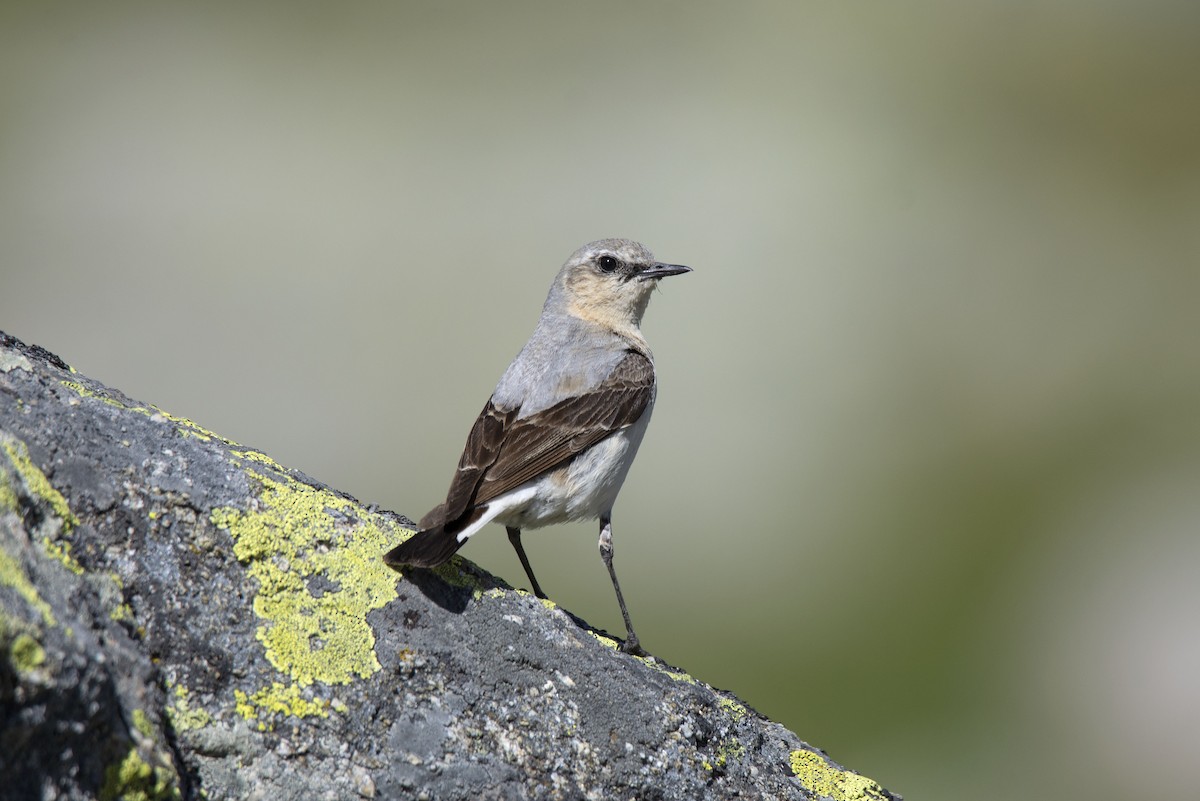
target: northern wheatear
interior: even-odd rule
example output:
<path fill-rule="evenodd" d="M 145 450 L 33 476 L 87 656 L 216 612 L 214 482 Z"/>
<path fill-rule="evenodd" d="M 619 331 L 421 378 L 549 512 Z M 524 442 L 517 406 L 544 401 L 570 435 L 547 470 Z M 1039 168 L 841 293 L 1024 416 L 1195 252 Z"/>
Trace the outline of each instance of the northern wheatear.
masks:
<path fill-rule="evenodd" d="M 615 500 L 641 442 L 655 402 L 656 384 L 652 354 L 639 328 L 652 291 L 660 278 L 690 271 L 688 267 L 657 262 L 647 247 L 627 239 L 605 239 L 585 245 L 568 259 L 553 282 L 534 333 L 504 374 L 473 426 L 445 501 L 422 518 L 418 532 L 383 556 L 388 565 L 436 566 L 447 560 L 474 534 L 490 522 L 502 523 L 538 598 L 545 598 L 520 541 L 521 530 L 569 521 L 600 518 L 599 550 L 614 588 L 628 634 L 622 650 L 642 654 L 613 567 L 611 512 Z"/>

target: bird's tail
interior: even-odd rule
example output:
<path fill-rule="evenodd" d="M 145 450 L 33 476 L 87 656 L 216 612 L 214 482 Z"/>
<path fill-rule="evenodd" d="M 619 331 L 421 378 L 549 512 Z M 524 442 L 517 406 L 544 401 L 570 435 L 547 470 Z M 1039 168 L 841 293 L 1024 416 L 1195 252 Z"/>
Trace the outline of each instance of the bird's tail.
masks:
<path fill-rule="evenodd" d="M 414 535 L 386 553 L 383 557 L 384 562 L 391 566 L 400 566 L 407 565 L 421 567 L 434 567 L 447 561 L 464 543 L 460 542 L 456 534 L 448 531 L 445 525 L 441 525 L 419 531 Z"/>

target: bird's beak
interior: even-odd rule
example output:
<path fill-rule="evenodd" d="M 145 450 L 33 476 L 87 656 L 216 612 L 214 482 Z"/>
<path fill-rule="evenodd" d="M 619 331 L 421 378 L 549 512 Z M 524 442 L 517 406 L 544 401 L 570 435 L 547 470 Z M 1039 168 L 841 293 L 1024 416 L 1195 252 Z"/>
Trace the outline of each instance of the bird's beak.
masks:
<path fill-rule="evenodd" d="M 656 263 L 637 273 L 637 279 L 640 281 L 663 278 L 664 277 L 690 272 L 691 268 L 686 266 L 661 263 Z"/>

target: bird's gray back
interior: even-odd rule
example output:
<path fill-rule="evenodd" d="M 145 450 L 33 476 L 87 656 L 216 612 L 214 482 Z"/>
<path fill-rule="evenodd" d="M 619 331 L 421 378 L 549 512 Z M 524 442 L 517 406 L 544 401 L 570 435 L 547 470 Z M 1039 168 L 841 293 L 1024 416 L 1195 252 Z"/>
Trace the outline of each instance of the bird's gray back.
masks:
<path fill-rule="evenodd" d="M 625 356 L 629 348 L 627 341 L 611 332 L 552 308 L 548 302 L 533 335 L 502 376 L 493 394 L 493 400 L 499 407 L 508 409 L 520 407 L 519 417 L 525 417 L 550 407 L 565 399 L 577 396 L 601 383 Z"/>

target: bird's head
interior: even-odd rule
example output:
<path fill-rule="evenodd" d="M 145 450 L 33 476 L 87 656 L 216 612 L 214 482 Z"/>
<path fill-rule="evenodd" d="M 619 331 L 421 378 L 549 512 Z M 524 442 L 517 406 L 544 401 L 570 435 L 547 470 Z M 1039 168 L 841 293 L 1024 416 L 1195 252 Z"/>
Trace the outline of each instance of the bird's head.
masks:
<path fill-rule="evenodd" d="M 635 241 L 615 238 L 595 241 L 580 248 L 565 263 L 556 280 L 552 298 L 557 294 L 567 313 L 620 332 L 630 329 L 637 330 L 649 301 L 650 294 L 661 278 L 691 271 L 688 267 L 657 262 L 649 249 Z"/>

